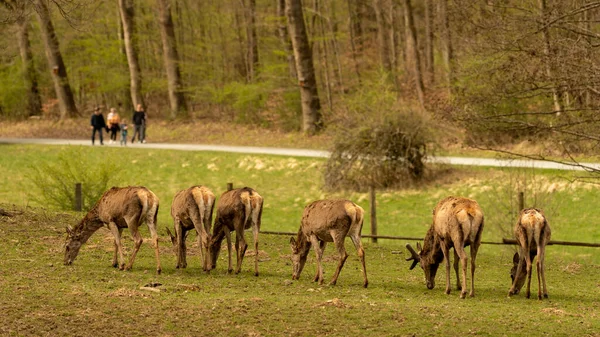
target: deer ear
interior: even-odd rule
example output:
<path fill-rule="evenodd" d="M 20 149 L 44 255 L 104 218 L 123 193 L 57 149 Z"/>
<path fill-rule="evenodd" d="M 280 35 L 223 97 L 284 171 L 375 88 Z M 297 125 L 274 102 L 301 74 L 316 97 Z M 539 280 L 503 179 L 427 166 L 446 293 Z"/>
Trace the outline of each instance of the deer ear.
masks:
<path fill-rule="evenodd" d="M 520 258 L 519 254 L 520 253 L 516 252 L 513 257 L 513 263 L 518 263 Z"/>
<path fill-rule="evenodd" d="M 66 228 L 66 232 L 70 237 L 73 233 L 73 230 L 71 226 L 68 225 Z"/>
<path fill-rule="evenodd" d="M 418 242 L 416 243 L 417 249 L 419 252 L 422 251 L 422 247 L 420 243 Z"/>

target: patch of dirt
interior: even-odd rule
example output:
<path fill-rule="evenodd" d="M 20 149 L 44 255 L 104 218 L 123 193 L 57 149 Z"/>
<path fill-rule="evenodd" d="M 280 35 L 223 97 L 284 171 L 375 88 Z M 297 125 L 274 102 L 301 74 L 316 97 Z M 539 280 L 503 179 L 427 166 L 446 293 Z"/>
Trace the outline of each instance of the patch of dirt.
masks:
<path fill-rule="evenodd" d="M 335 299 L 327 300 L 327 301 L 316 305 L 315 307 L 327 307 L 346 308 L 353 308 L 352 306 L 345 303 L 341 300 L 338 298 L 333 298 Z"/>
<path fill-rule="evenodd" d="M 562 269 L 564 273 L 565 272 L 566 272 L 570 274 L 579 274 L 579 272 L 582 267 L 582 265 L 576 262 L 572 262 L 566 266 Z"/>

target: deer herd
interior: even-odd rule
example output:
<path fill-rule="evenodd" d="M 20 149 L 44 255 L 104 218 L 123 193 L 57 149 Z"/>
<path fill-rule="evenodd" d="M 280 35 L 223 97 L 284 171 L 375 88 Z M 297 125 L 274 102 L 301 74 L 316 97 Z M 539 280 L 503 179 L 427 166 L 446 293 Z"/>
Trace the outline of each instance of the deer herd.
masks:
<path fill-rule="evenodd" d="M 171 214 L 174 224 L 173 232 L 166 228 L 176 252 L 176 268 L 186 268 L 186 238 L 190 231 L 196 231 L 202 269 L 207 272 L 216 267 L 223 239 L 226 238 L 228 251 L 228 273 L 233 272 L 231 233 L 235 230 L 236 274 L 240 272 L 247 247 L 244 230 L 252 229 L 254 248 L 254 274 L 258 277 L 258 241 L 264 200 L 257 191 L 248 187 L 229 190 L 223 193 L 216 204 L 217 212 L 211 234 L 212 217 L 216 198 L 214 193 L 205 186 L 193 186 L 175 194 L 171 206 Z M 146 187 L 138 186 L 114 187 L 105 192 L 95 205 L 74 228 L 68 225 L 64 256 L 64 265 L 71 265 L 77 256 L 81 247 L 99 228 L 106 226 L 114 237 L 113 266 L 123 270 L 131 269 L 138 251 L 143 242 L 138 228 L 145 222 L 149 229 L 155 253 L 157 273 L 161 274 L 161 268 L 156 220 L 159 207 L 159 198 Z M 446 295 L 451 292 L 450 271 L 450 249 L 453 248 L 457 288 L 460 292 L 460 298 L 465 298 L 467 293 L 467 267 L 469 258 L 464 248 L 470 246 L 470 283 L 469 296 L 474 297 L 476 259 L 484 226 L 484 215 L 480 206 L 474 199 L 451 196 L 440 201 L 433 210 L 433 221 L 423 240 L 423 245 L 417 242 L 417 251 L 409 244 L 405 245 L 411 256 L 405 260 L 411 261 L 411 271 L 418 263 L 423 270 L 427 288 L 432 290 L 435 285 L 435 276 L 440 263 L 444 261 L 446 272 Z M 350 236 L 362 265 L 363 287 L 368 286 L 364 251 L 361 238 L 364 215 L 363 208 L 349 200 L 335 199 L 315 200 L 304 208 L 297 236 L 291 238 L 292 280 L 298 280 L 305 265 L 310 248 L 314 245 L 317 267 L 314 281 L 323 284 L 324 280 L 322 263 L 323 253 L 327 242 L 333 242 L 339 257 L 337 267 L 329 284 L 335 285 L 348 255 L 344 245 L 345 237 Z M 518 293 L 527 279 L 526 298 L 530 297 L 532 262 L 537 255 L 538 300 L 548 297 L 545 275 L 545 247 L 549 242 L 551 234 L 550 227 L 542 210 L 535 208 L 526 208 L 520 212 L 514 229 L 519 251 L 514 255 L 511 273 L 512 284 L 508 293 L 509 297 Z M 121 235 L 124 228 L 129 228 L 134 242 L 134 247 L 126 264 L 123 254 Z"/>

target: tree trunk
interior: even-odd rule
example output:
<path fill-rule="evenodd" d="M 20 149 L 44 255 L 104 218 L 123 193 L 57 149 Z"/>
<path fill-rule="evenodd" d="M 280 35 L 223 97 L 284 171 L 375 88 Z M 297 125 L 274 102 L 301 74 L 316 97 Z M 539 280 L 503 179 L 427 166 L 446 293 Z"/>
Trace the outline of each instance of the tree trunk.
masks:
<path fill-rule="evenodd" d="M 425 0 L 425 21 L 425 61 L 427 77 L 429 85 L 431 85 L 435 82 L 434 63 L 434 38 L 433 15 L 433 7 L 432 0 Z"/>
<path fill-rule="evenodd" d="M 553 56 L 551 50 L 551 46 L 550 37 L 548 29 L 546 25 L 548 21 L 547 16 L 546 0 L 539 0 L 539 7 L 541 19 L 542 26 L 543 44 L 543 51 L 545 59 L 545 65 L 546 71 L 547 81 L 554 82 L 552 64 L 553 60 Z M 552 87 L 552 92 L 554 107 L 554 111 L 558 117 L 563 109 L 560 95 L 559 93 L 558 84 L 554 84 Z"/>
<path fill-rule="evenodd" d="M 35 7 L 40 27 L 41 36 L 45 46 L 47 59 L 51 70 L 51 74 L 60 109 L 60 115 L 61 119 L 69 117 L 75 117 L 78 113 L 74 100 L 74 97 L 70 87 L 66 69 L 60 50 L 59 43 L 51 19 L 49 11 L 44 0 L 35 0 Z"/>
<path fill-rule="evenodd" d="M 29 37 L 29 22 L 28 17 L 24 15 L 17 18 L 18 30 L 18 41 L 22 62 L 25 85 L 28 91 L 27 98 L 27 115 L 29 116 L 40 115 L 42 106 L 41 99 L 38 88 L 38 82 L 33 60 L 33 59 Z"/>
<path fill-rule="evenodd" d="M 158 0 L 160 28 L 163 48 L 163 52 L 168 81 L 168 90 L 171 113 L 171 118 L 177 118 L 179 113 L 186 113 L 187 109 L 185 99 L 179 66 L 179 56 L 177 50 L 174 26 L 171 14 L 170 4 L 170 0 Z"/>
<path fill-rule="evenodd" d="M 410 0 L 403 0 L 405 22 L 408 52 L 412 57 L 412 64 L 415 86 L 420 104 L 423 108 L 425 103 L 424 96 L 424 89 L 420 58 L 417 43 L 417 39 L 416 30 L 413 17 L 413 12 Z"/>
<path fill-rule="evenodd" d="M 289 74 L 291 78 L 297 78 L 297 74 L 294 59 L 293 48 L 289 36 L 289 34 L 286 22 L 287 21 L 285 13 L 285 0 L 278 0 L 277 5 L 277 15 L 280 21 L 279 20 L 278 28 L 279 38 L 287 56 L 286 55 L 289 70 Z"/>
<path fill-rule="evenodd" d="M 359 56 L 359 52 L 362 52 L 361 44 L 362 36 L 362 30 L 360 22 L 359 9 L 359 1 L 355 0 L 347 0 L 347 2 L 349 13 L 349 17 L 350 47 L 351 45 L 353 65 L 358 84 L 361 85 L 361 77 L 358 58 Z"/>
<path fill-rule="evenodd" d="M 386 15 L 388 6 L 385 6 L 388 0 L 374 0 L 373 6 L 375 10 L 377 25 L 377 31 L 379 50 L 381 64 L 384 70 L 389 74 L 393 74 L 393 70 L 391 56 L 391 44 L 389 30 L 390 23 L 389 22 Z"/>
<path fill-rule="evenodd" d="M 130 91 L 132 102 L 135 107 L 139 104 L 144 105 L 142 93 L 142 81 L 140 68 L 138 58 L 138 52 L 134 42 L 134 9 L 132 0 L 118 0 L 123 29 L 124 44 L 126 52 L 130 75 Z"/>
<path fill-rule="evenodd" d="M 451 93 L 454 82 L 453 52 L 453 48 L 451 40 L 451 36 L 449 16 L 447 2 L 449 0 L 441 0 L 439 3 L 439 14 L 442 21 L 441 26 L 442 35 L 441 33 L 442 51 L 444 64 L 446 68 L 447 76 L 447 83 L 449 92 Z"/>
<path fill-rule="evenodd" d="M 300 89 L 303 118 L 303 131 L 309 135 L 313 135 L 320 131 L 323 127 L 320 102 L 318 92 L 312 54 L 308 39 L 301 0 L 286 0 L 286 12 L 288 19 L 290 36 L 292 41 Z"/>
<path fill-rule="evenodd" d="M 259 63 L 258 46 L 258 41 L 256 27 L 256 0 L 249 0 L 248 17 L 247 37 L 248 45 L 249 78 L 251 82 L 255 81 L 258 74 Z"/>

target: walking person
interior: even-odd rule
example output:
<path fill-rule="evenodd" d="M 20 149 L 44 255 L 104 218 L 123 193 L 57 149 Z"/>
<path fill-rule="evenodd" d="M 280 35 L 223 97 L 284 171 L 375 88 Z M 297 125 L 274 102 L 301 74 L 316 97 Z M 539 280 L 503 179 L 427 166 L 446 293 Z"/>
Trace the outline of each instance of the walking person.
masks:
<path fill-rule="evenodd" d="M 120 129 L 120 117 L 118 113 L 115 108 L 111 108 L 109 113 L 107 116 L 107 120 L 108 128 L 110 131 L 110 144 L 112 144 L 116 143 L 117 134 Z"/>
<path fill-rule="evenodd" d="M 135 143 L 136 134 L 138 137 L 138 142 L 144 143 L 145 124 L 146 114 L 141 104 L 137 104 L 136 108 L 133 115 L 134 131 L 131 143 Z"/>
<path fill-rule="evenodd" d="M 121 138 L 120 142 L 121 146 L 127 146 L 127 139 L 128 129 L 127 120 L 125 119 L 123 119 L 120 125 L 121 134 Z"/>
<path fill-rule="evenodd" d="M 94 113 L 91 117 L 90 123 L 92 131 L 92 135 L 91 139 L 92 141 L 92 145 L 94 145 L 95 141 L 95 135 L 97 131 L 99 133 L 99 137 L 100 145 L 104 145 L 103 142 L 103 129 L 107 128 L 104 117 L 101 112 L 99 107 L 96 107 Z"/>

